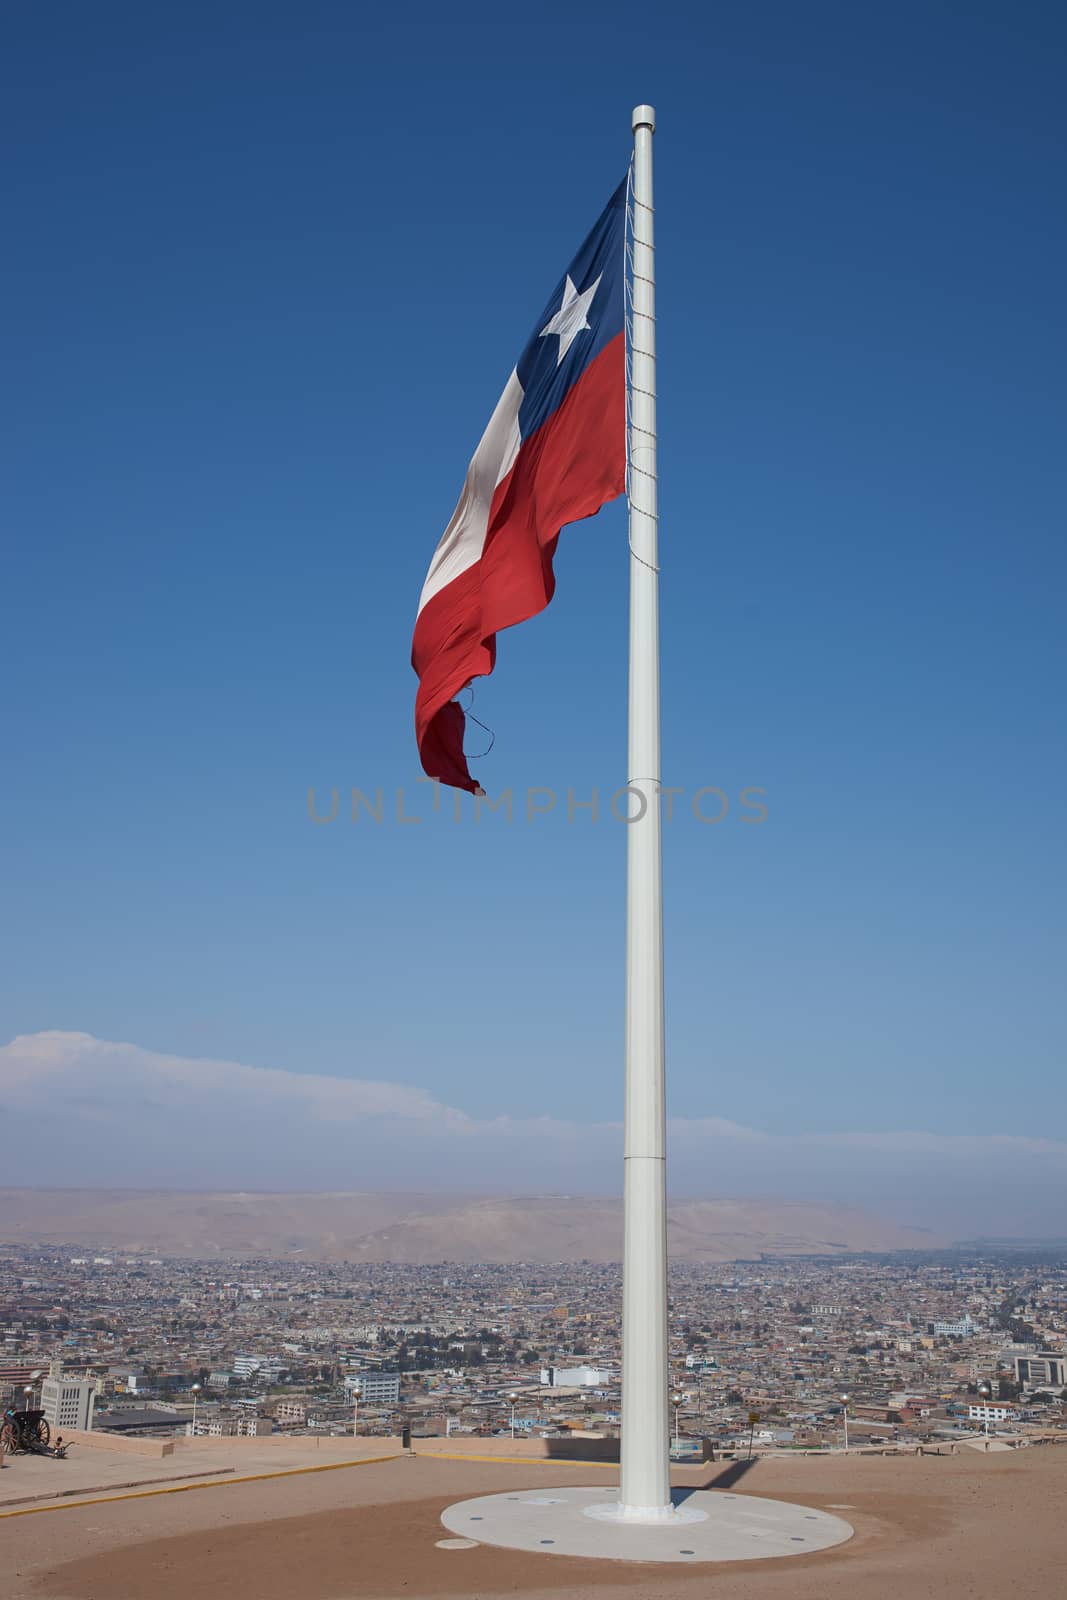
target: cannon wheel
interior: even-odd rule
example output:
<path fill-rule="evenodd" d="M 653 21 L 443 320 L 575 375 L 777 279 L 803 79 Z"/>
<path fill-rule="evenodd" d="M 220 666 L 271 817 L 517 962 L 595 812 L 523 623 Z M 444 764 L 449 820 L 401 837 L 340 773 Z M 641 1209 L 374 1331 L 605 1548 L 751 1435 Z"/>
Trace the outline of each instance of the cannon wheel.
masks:
<path fill-rule="evenodd" d="M 18 1443 L 15 1425 L 10 1421 L 6 1421 L 0 1428 L 0 1446 L 5 1454 L 13 1454 L 18 1447 Z"/>
<path fill-rule="evenodd" d="M 42 1445 L 47 1447 L 50 1441 L 50 1427 L 48 1421 L 41 1417 L 37 1425 L 36 1439 Z"/>

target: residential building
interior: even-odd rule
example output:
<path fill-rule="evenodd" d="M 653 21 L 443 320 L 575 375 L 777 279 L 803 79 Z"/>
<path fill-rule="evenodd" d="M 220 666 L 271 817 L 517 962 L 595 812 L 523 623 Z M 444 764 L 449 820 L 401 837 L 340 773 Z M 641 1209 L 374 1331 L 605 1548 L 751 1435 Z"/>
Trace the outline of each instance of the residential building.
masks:
<path fill-rule="evenodd" d="M 354 1374 L 347 1374 L 344 1379 L 345 1396 L 350 1401 L 357 1398 L 362 1402 L 368 1404 L 395 1404 L 399 1401 L 400 1375 L 396 1373 L 365 1372 Z"/>
<path fill-rule="evenodd" d="M 306 1406 L 303 1402 L 294 1400 L 283 1400 L 276 1405 L 274 1413 L 275 1419 L 279 1425 L 296 1425 L 305 1423 L 307 1414 Z"/>
<path fill-rule="evenodd" d="M 1003 1405 L 983 1403 L 969 1405 L 968 1410 L 969 1420 L 983 1423 L 1002 1422 L 1014 1419 L 1017 1413 L 1014 1408 Z"/>
<path fill-rule="evenodd" d="M 198 1420 L 195 1426 L 195 1436 L 220 1437 L 260 1437 L 271 1434 L 273 1430 L 273 1423 L 272 1419 L 251 1414 L 204 1421 Z M 193 1436 L 193 1423 L 185 1424 L 185 1433 L 188 1438 Z"/>

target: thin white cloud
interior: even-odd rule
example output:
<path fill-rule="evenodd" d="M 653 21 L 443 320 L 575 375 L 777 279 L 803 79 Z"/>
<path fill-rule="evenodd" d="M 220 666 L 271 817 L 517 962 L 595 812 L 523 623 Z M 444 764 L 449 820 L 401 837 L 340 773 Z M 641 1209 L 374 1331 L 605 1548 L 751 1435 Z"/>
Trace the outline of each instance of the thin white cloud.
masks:
<path fill-rule="evenodd" d="M 34 1104 L 42 1094 L 56 1096 L 74 1091 L 81 1102 L 95 1101 L 101 1108 L 123 1109 L 132 1095 L 150 1099 L 160 1107 L 186 1107 L 191 1101 L 221 1108 L 228 1100 L 272 1105 L 284 1116 L 302 1110 L 309 1119 L 333 1122 L 385 1118 L 425 1122 L 461 1135 L 475 1125 L 464 1112 L 440 1103 L 420 1088 L 369 1079 L 352 1079 L 252 1066 L 227 1060 L 181 1057 L 147 1050 L 135 1045 L 101 1040 L 84 1033 L 52 1031 L 18 1037 L 0 1049 L 0 1094 L 14 1104 Z"/>
<path fill-rule="evenodd" d="M 545 1117 L 480 1117 L 441 1101 L 417 1086 L 173 1055 L 73 1032 L 51 1031 L 17 1037 L 0 1049 L 0 1104 L 23 1125 L 42 1128 L 51 1159 L 44 1174 L 30 1146 L 24 1160 L 8 1147 L 7 1183 L 94 1183 L 324 1188 L 359 1180 L 366 1185 L 420 1181 L 513 1189 L 547 1183 L 588 1190 L 617 1187 L 621 1132 L 618 1122 L 581 1123 Z M 773 1134 L 718 1118 L 681 1118 L 670 1121 L 672 1186 L 690 1193 L 772 1193 L 874 1204 L 934 1225 L 950 1212 L 964 1231 L 1012 1232 L 1047 1220 L 1067 1185 L 1067 1141 L 1002 1134 L 954 1135 L 916 1130 Z"/>

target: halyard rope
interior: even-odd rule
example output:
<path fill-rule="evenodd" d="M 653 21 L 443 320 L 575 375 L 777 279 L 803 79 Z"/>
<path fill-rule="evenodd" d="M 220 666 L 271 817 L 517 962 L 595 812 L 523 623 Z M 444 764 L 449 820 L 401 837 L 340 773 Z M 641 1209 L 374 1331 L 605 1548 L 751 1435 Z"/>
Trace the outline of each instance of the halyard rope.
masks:
<path fill-rule="evenodd" d="M 634 237 L 635 210 L 637 206 L 653 215 L 654 208 L 636 198 L 633 192 L 633 166 L 631 162 L 627 177 L 624 235 L 624 284 L 626 465 L 625 490 L 629 505 L 640 514 L 648 517 L 658 526 L 658 513 L 640 505 L 635 498 L 634 474 L 650 483 L 658 483 L 658 474 L 641 465 L 635 458 L 634 436 L 638 434 L 655 441 L 656 434 L 634 422 L 631 398 L 634 393 L 643 394 L 654 400 L 654 393 L 634 383 L 633 370 L 633 355 L 638 355 L 654 363 L 656 359 L 654 351 L 634 346 L 635 320 L 641 318 L 655 326 L 655 316 L 635 309 L 633 285 L 638 280 L 654 287 L 654 281 L 636 270 L 635 260 L 636 246 L 654 253 L 654 245 Z M 633 558 L 648 569 L 658 574 L 661 569 L 636 553 L 628 531 L 628 545 Z"/>

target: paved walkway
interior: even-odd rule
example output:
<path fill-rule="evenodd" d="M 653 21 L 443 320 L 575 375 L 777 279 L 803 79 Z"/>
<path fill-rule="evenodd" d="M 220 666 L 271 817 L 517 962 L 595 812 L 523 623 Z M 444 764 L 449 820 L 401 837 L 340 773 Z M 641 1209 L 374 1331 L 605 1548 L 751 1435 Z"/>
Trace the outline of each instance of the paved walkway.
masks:
<path fill-rule="evenodd" d="M 314 1437 L 305 1441 L 284 1441 L 281 1448 L 269 1441 L 235 1440 L 232 1444 L 191 1441 L 166 1458 L 148 1457 L 75 1443 L 64 1461 L 33 1455 L 8 1456 L 0 1473 L 0 1517 L 51 1505 L 83 1503 L 89 1498 L 109 1498 L 124 1494 L 143 1493 L 169 1486 L 194 1486 L 231 1479 L 249 1480 L 314 1471 L 334 1470 L 372 1460 L 389 1459 L 399 1453 L 399 1442 L 388 1439 L 335 1442 L 340 1448 L 320 1450 Z"/>

